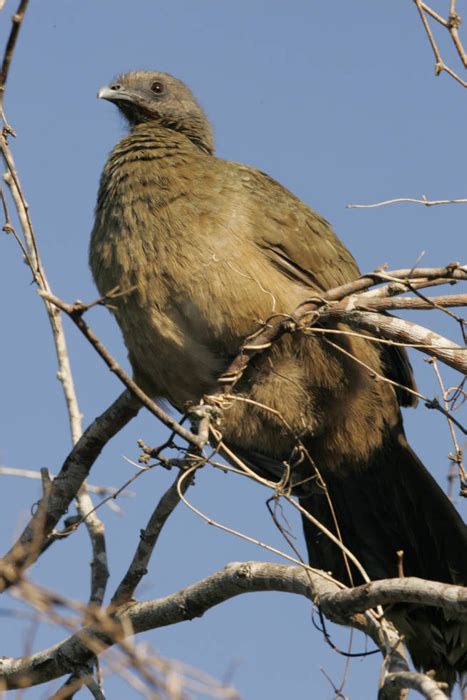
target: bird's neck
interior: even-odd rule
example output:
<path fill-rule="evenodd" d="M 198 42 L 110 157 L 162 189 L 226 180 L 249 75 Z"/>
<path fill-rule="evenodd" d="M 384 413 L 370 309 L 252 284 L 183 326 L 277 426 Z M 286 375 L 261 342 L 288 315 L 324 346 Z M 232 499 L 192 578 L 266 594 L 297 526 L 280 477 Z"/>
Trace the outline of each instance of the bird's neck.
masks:
<path fill-rule="evenodd" d="M 210 155 L 214 154 L 214 145 L 212 127 L 207 119 L 195 114 L 187 114 L 186 116 L 180 117 L 175 122 L 167 118 L 163 118 L 157 121 L 147 121 L 137 124 L 132 127 L 132 133 L 157 131 L 164 138 L 170 140 L 172 135 L 178 136 L 184 140 L 186 139 L 203 153 Z M 167 132 L 164 136 L 161 132 Z"/>
<path fill-rule="evenodd" d="M 134 126 L 129 134 L 116 145 L 111 154 L 109 161 L 121 163 L 130 160 L 134 157 L 143 160 L 156 160 L 168 157 L 187 157 L 206 156 L 205 152 L 200 149 L 184 134 L 173 129 L 167 128 L 154 121 L 148 121 Z"/>

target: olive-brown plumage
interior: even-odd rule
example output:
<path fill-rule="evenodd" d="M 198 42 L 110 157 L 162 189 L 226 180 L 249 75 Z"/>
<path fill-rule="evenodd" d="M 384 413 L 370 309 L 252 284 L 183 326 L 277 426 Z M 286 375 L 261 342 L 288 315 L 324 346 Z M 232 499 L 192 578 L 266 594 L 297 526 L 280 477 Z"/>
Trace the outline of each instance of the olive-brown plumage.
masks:
<path fill-rule="evenodd" d="M 113 302 L 137 381 L 150 395 L 167 398 L 179 410 L 215 389 L 217 379 L 238 351 L 242 341 L 273 313 L 290 313 L 308 296 L 352 280 L 360 274 L 355 261 L 324 219 L 270 177 L 250 167 L 215 158 L 211 125 L 186 85 L 164 73 L 140 71 L 124 74 L 98 95 L 117 104 L 130 123 L 130 133 L 115 146 L 102 173 L 90 250 L 90 264 L 99 291 L 103 294 L 116 287 L 132 291 Z M 407 392 L 398 394 L 388 382 L 375 381 L 375 371 L 411 387 L 410 367 L 404 353 L 354 336 L 306 334 L 282 337 L 273 347 L 253 360 L 236 390 L 239 396 L 253 401 L 234 401 L 221 417 L 224 441 L 256 470 L 279 475 L 294 449 L 294 436 L 284 429 L 284 418 L 294 435 L 299 435 L 327 483 L 344 543 L 355 553 L 372 579 L 398 575 L 396 551 L 403 549 L 405 574 L 449 582 L 466 583 L 467 541 L 465 527 L 454 508 L 407 445 L 402 428 L 399 403 L 410 403 Z M 439 611 L 402 606 L 391 614 L 405 635 L 416 665 L 426 668 L 436 667 L 449 682 L 467 666 L 467 624 L 448 620 Z M 340 550 L 305 520 L 305 532 L 311 564 L 331 571 L 344 582 L 349 580 Z M 306 508 L 335 532 L 335 526 L 325 494 L 308 483 L 296 490 Z M 297 482 L 315 474 L 307 459 L 294 469 Z M 281 417 L 260 407 L 276 409 Z"/>

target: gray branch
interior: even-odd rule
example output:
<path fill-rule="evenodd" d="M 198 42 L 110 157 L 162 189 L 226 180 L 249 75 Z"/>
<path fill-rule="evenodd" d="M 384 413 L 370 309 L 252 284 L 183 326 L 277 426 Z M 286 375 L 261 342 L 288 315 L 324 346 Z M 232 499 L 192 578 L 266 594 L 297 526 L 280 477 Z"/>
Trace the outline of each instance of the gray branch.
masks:
<path fill-rule="evenodd" d="M 140 602 L 114 609 L 103 617 L 104 611 L 99 614 L 100 624 L 89 625 L 54 646 L 23 658 L 3 658 L 0 679 L 7 689 L 34 685 L 52 680 L 86 665 L 94 655 L 122 640 L 127 634 L 144 632 L 199 617 L 213 607 L 231 598 L 248 592 L 277 591 L 298 594 L 310 599 L 314 590 L 314 603 L 319 604 L 323 613 L 333 622 L 358 629 L 369 635 L 380 649 L 385 659 L 385 671 L 380 696 L 386 700 L 404 697 L 405 689 L 414 687 L 431 700 L 445 700 L 446 696 L 429 676 L 410 673 L 402 652 L 400 638 L 391 624 L 368 612 L 372 607 L 390 602 L 416 602 L 428 606 L 440 605 L 454 615 L 466 610 L 467 592 L 462 587 L 424 581 L 415 578 L 382 580 L 351 589 L 343 589 L 325 573 L 293 566 L 258 562 L 231 564 L 202 580 L 164 598 Z"/>
<path fill-rule="evenodd" d="M 66 459 L 59 473 L 52 483 L 49 492 L 40 502 L 37 509 L 19 538 L 10 550 L 0 561 L 0 592 L 17 582 L 22 572 L 36 561 L 61 517 L 66 513 L 70 504 L 77 494 L 99 454 L 108 441 L 116 434 L 138 413 L 140 406 L 129 391 L 124 391 L 112 405 L 87 428 Z"/>

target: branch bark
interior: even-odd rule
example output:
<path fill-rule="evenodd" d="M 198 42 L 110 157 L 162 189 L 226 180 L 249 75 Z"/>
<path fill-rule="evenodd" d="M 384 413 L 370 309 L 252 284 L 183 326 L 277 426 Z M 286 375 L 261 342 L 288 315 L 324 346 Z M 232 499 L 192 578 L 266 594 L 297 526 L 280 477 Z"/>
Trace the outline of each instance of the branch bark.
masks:
<path fill-rule="evenodd" d="M 286 332 L 295 330 L 299 326 L 305 327 L 307 322 L 311 317 L 313 324 L 336 318 L 345 323 L 374 332 L 381 332 L 382 337 L 409 345 L 419 344 L 424 346 L 421 350 L 462 372 L 467 371 L 467 354 L 464 348 L 420 326 L 394 317 L 362 310 L 374 308 L 381 311 L 386 308 L 380 290 L 374 290 L 370 293 L 358 294 L 381 282 L 389 282 L 383 289 L 390 297 L 398 295 L 412 287 L 420 289 L 443 280 L 447 284 L 462 280 L 467 281 L 467 266 L 456 263 L 452 263 L 443 268 L 400 269 L 391 271 L 376 270 L 372 273 L 366 274 L 354 281 L 327 291 L 305 302 L 287 318 L 269 318 L 258 331 L 246 339 L 238 354 L 219 379 L 220 385 L 230 391 L 242 376 L 251 359 L 257 354 L 267 349 Z M 419 308 L 425 304 L 420 304 L 421 299 L 404 302 L 404 308 Z M 388 308 L 394 303 L 392 298 L 387 298 Z M 334 304 L 328 302 L 341 302 Z"/>
<path fill-rule="evenodd" d="M 248 592 L 273 591 L 293 593 L 311 599 L 311 589 L 315 591 L 314 601 L 331 621 L 361 630 L 372 638 L 388 661 L 388 673 L 384 682 L 384 698 L 399 698 L 401 687 L 429 688 L 424 694 L 431 700 L 445 700 L 445 694 L 432 695 L 434 682 L 425 674 L 407 675 L 408 668 L 404 658 L 397 648 L 401 641 L 390 624 L 372 614 L 370 608 L 392 602 L 416 602 L 429 606 L 440 605 L 453 614 L 465 612 L 467 604 L 467 591 L 461 587 L 412 579 L 391 579 L 374 582 L 348 590 L 330 579 L 329 575 L 294 566 L 257 562 L 231 564 L 200 581 L 163 598 L 135 603 L 121 608 L 107 615 L 105 611 L 96 611 L 96 621 L 54 646 L 23 658 L 3 658 L 0 679 L 6 689 L 35 685 L 49 681 L 85 665 L 96 654 L 121 641 L 129 634 L 135 634 L 199 617 L 210 609 L 231 598 Z"/>
<path fill-rule="evenodd" d="M 173 483 L 162 497 L 153 512 L 145 529 L 140 532 L 140 541 L 132 561 L 125 575 L 115 591 L 111 601 L 111 606 L 118 607 L 132 600 L 133 595 L 142 578 L 147 572 L 148 565 L 161 531 L 167 520 L 180 501 L 178 485 L 180 475 L 178 474 Z M 185 479 L 180 489 L 185 493 L 191 482 Z"/>
<path fill-rule="evenodd" d="M 41 501 L 37 510 L 17 541 L 9 551 L 0 561 L 0 592 L 17 582 L 23 571 L 36 561 L 54 528 L 65 513 L 87 477 L 91 467 L 106 443 L 126 425 L 138 412 L 141 406 L 135 400 L 129 391 L 124 391 L 112 405 L 87 428 L 66 459 L 59 473 L 51 484 L 50 491 Z"/>
<path fill-rule="evenodd" d="M 337 320 L 351 327 L 367 331 L 371 333 L 407 346 L 412 346 L 431 357 L 435 357 L 442 362 L 463 374 L 467 374 L 467 348 L 462 347 L 429 329 L 407 320 L 384 314 L 354 310 L 352 299 L 347 310 L 342 306 L 332 306 L 323 310 L 319 315 L 320 320 L 324 322 L 329 319 Z"/>

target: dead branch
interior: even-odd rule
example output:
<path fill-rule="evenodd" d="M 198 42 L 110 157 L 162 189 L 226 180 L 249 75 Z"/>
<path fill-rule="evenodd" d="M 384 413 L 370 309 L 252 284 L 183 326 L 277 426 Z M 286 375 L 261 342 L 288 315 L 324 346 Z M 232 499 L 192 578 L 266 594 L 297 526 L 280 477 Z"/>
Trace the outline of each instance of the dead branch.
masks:
<path fill-rule="evenodd" d="M 4 465 L 0 465 L 0 475 L 38 480 L 42 479 L 39 470 L 10 467 Z M 87 488 L 89 492 L 101 496 L 105 496 L 110 495 L 112 498 L 118 491 L 120 496 L 121 495 L 130 497 L 134 495 L 134 492 L 123 492 L 115 486 L 98 485 L 92 484 L 87 484 Z M 51 474 L 52 479 L 55 478 L 53 474 Z"/>
<path fill-rule="evenodd" d="M 467 198 L 453 199 L 447 199 L 429 200 L 424 195 L 420 198 L 401 197 L 369 204 L 347 204 L 345 208 L 354 209 L 368 209 L 377 208 L 390 205 L 397 203 L 412 203 L 421 204 L 427 207 L 450 204 L 463 204 L 467 203 Z"/>
<path fill-rule="evenodd" d="M 414 0 L 416 6 L 426 34 L 435 58 L 435 75 L 437 76 L 445 72 L 461 85 L 467 88 L 467 82 L 463 80 L 460 76 L 444 63 L 438 46 L 426 15 L 432 18 L 447 29 L 464 68 L 467 67 L 467 54 L 464 49 L 458 33 L 458 28 L 461 23 L 461 17 L 456 11 L 456 0 L 451 0 L 449 15 L 446 20 L 442 17 L 422 0 Z"/>
<path fill-rule="evenodd" d="M 400 602 L 413 603 L 433 607 L 438 607 L 455 616 L 467 615 L 467 591 L 465 587 L 425 580 L 414 577 L 407 577 L 373 581 L 350 589 L 343 590 L 330 594 L 321 594 L 320 603 L 325 602 L 326 611 L 343 617 L 365 611 L 378 605 L 388 605 Z"/>
<path fill-rule="evenodd" d="M 0 71 L 0 117 L 6 125 L 6 122 L 4 115 L 4 100 L 5 88 L 16 44 L 21 26 L 28 6 L 29 0 L 21 0 L 15 13 L 12 18 L 12 27 L 7 42 Z"/>
<path fill-rule="evenodd" d="M 83 483 L 76 497 L 78 512 L 85 524 L 90 537 L 92 550 L 91 573 L 91 580 L 89 602 L 90 604 L 101 605 L 104 599 L 109 574 L 105 536 L 105 528 L 103 523 L 97 514 L 92 500 L 87 491 L 86 483 Z"/>
<path fill-rule="evenodd" d="M 109 619 L 104 610 L 96 613 L 97 617 L 93 622 L 58 644 L 27 657 L 3 659 L 3 669 L 0 679 L 7 689 L 17 688 L 26 682 L 28 686 L 49 681 L 85 665 L 97 651 L 101 652 L 116 643 L 120 644 L 127 634 L 143 632 L 202 616 L 206 611 L 230 598 L 249 592 L 266 591 L 278 591 L 298 594 L 310 599 L 310 575 L 313 582 L 314 600 L 330 620 L 339 624 L 350 625 L 370 635 L 385 656 L 392 652 L 391 644 L 398 638 L 388 623 L 383 623 L 370 612 L 372 607 L 393 602 L 414 602 L 431 606 L 440 605 L 454 615 L 467 611 L 467 591 L 461 587 L 413 579 L 391 579 L 374 582 L 349 590 L 319 573 L 300 567 L 259 562 L 231 563 L 208 577 L 177 592 L 163 598 L 136 603 L 114 612 Z M 398 656 L 393 662 L 389 674 L 408 670 L 403 657 Z M 385 692 L 391 693 L 391 685 L 400 687 L 404 677 L 397 680 L 388 680 Z M 429 677 L 419 673 L 419 681 Z M 408 676 L 404 687 L 411 687 Z M 384 697 L 400 697 L 387 693 Z M 103 624 L 96 624 L 99 618 Z"/>
<path fill-rule="evenodd" d="M 398 280 L 402 286 L 400 291 L 407 290 L 415 283 L 421 281 L 421 287 L 429 286 L 428 282 L 433 280 L 437 281 L 443 279 L 445 284 L 449 284 L 459 281 L 467 281 L 467 265 L 462 265 L 457 262 L 452 262 L 444 267 L 432 268 L 423 268 L 419 267 L 399 269 L 387 271 L 384 266 L 375 270 L 375 271 L 364 274 L 356 280 L 337 287 L 322 294 L 322 298 L 327 301 L 337 301 L 341 300 L 345 297 L 364 290 L 386 280 Z"/>
<path fill-rule="evenodd" d="M 415 324 L 381 314 L 361 313 L 353 312 L 360 302 L 358 293 L 386 280 L 392 281 L 384 289 L 393 297 L 416 285 L 417 290 L 425 286 L 421 281 L 428 281 L 427 287 L 434 280 L 444 279 L 447 284 L 459 280 L 467 280 L 467 267 L 454 262 L 444 268 L 424 268 L 387 271 L 379 270 L 362 276 L 354 281 L 320 294 L 317 298 L 305 302 L 288 317 L 270 317 L 258 331 L 246 339 L 239 353 L 219 379 L 220 383 L 230 390 L 239 381 L 250 361 L 256 354 L 268 348 L 285 333 L 306 325 L 306 319 L 310 317 L 315 325 L 329 314 L 341 315 L 340 320 L 355 327 L 381 332 L 381 336 L 409 345 L 421 345 L 420 349 L 463 372 L 467 370 L 467 360 L 465 350 L 451 341 L 445 339 L 435 333 Z M 361 295 L 361 309 L 370 308 L 375 300 L 379 312 L 385 308 L 383 300 L 381 304 L 372 297 Z M 414 300 L 413 308 L 420 308 L 421 300 Z M 339 305 L 325 304 L 338 301 L 343 302 Z M 388 298 L 388 305 L 394 304 L 394 300 Z M 407 300 L 405 308 L 409 308 Z"/>
<path fill-rule="evenodd" d="M 19 32 L 28 4 L 28 0 L 21 0 L 16 13 L 12 19 L 12 27 L 6 47 L 0 72 L 0 116 L 4 123 L 0 138 L 0 148 L 7 171 L 3 177 L 10 190 L 24 236 L 24 245 L 19 236 L 15 235 L 39 289 L 50 292 L 50 287 L 40 258 L 35 234 L 27 203 L 8 141 L 8 134 L 15 134 L 6 119 L 3 105 L 6 83 Z M 73 445 L 77 442 L 82 434 L 82 418 L 77 398 L 62 321 L 58 309 L 48 302 L 44 300 L 52 331 L 59 368 L 58 377 L 62 384 L 66 402 Z M 92 561 L 91 600 L 96 602 L 103 599 L 108 573 L 106 561 L 104 527 L 96 513 L 86 520 L 86 527 L 90 537 L 93 555 Z M 92 510 L 92 501 L 83 484 L 77 496 L 78 511 Z M 14 233 L 10 220 L 5 199 L 2 191 L 2 199 L 5 216 L 5 228 Z"/>
<path fill-rule="evenodd" d="M 376 311 L 389 310 L 432 310 L 436 308 L 448 308 L 463 307 L 467 306 L 467 294 L 455 295 L 445 295 L 430 297 L 424 299 L 409 297 L 382 297 L 370 299 L 363 294 L 355 297 L 354 309 L 364 309 Z"/>
<path fill-rule="evenodd" d="M 178 473 L 175 481 L 161 498 L 151 516 L 145 529 L 140 532 L 140 541 L 132 561 L 125 575 L 115 591 L 111 601 L 111 606 L 118 607 L 131 601 L 134 593 L 143 576 L 147 573 L 147 568 L 152 555 L 160 533 L 168 518 L 180 501 L 178 486 L 179 477 Z M 190 484 L 190 480 L 185 480 L 181 488 L 184 494 Z"/>
<path fill-rule="evenodd" d="M 0 561 L 0 592 L 17 582 L 23 571 L 36 561 L 58 521 L 66 512 L 71 502 L 76 496 L 88 474 L 91 467 L 105 445 L 117 433 L 138 413 L 140 406 L 128 391 L 124 391 L 112 405 L 87 428 L 66 459 L 59 473 L 52 483 L 46 501 L 42 499 L 36 512 L 13 547 Z"/>
<path fill-rule="evenodd" d="M 353 328 L 361 329 L 394 341 L 408 347 L 412 347 L 438 359 L 449 366 L 463 374 L 467 374 L 467 348 L 458 345 L 431 330 L 407 320 L 392 316 L 369 312 L 359 312 L 352 309 L 352 299 L 347 310 L 342 305 L 329 307 L 319 313 L 319 319 L 324 322 L 328 319 L 338 320 Z"/>
<path fill-rule="evenodd" d="M 11 152 L 4 134 L 0 134 L 0 149 L 8 171 L 4 178 L 10 189 L 24 234 L 26 248 L 28 252 L 27 260 L 30 266 L 35 281 L 39 289 L 50 292 L 50 286 L 40 259 L 34 231 L 29 213 L 29 208 L 24 196 Z M 44 300 L 53 336 L 59 370 L 57 375 L 62 384 L 66 402 L 73 444 L 78 440 L 82 432 L 82 418 L 77 399 L 62 321 L 59 311 L 55 306 Z"/>
<path fill-rule="evenodd" d="M 402 671 L 403 672 L 389 673 L 385 676 L 379 696 L 379 700 L 384 700 L 390 696 L 387 694 L 402 689 L 413 689 L 417 691 L 428 700 L 448 700 L 448 696 L 443 692 L 442 687 L 446 688 L 447 684 L 438 683 L 427 675 L 418 672 Z"/>

